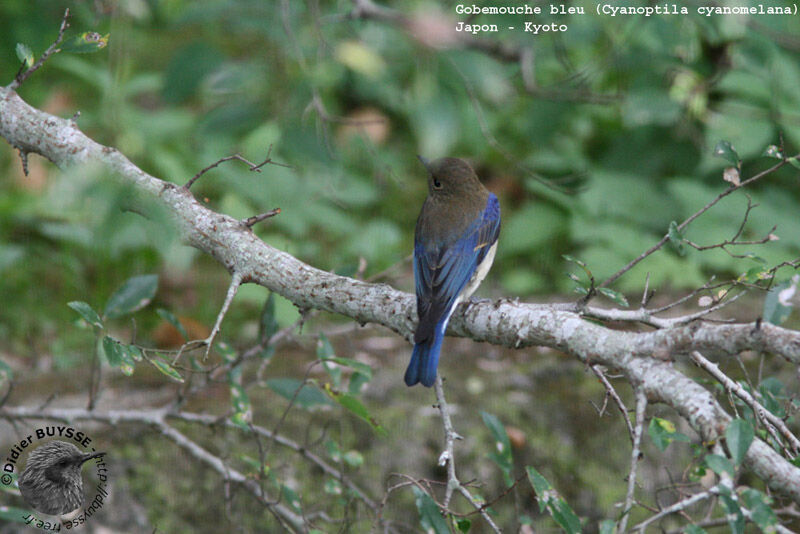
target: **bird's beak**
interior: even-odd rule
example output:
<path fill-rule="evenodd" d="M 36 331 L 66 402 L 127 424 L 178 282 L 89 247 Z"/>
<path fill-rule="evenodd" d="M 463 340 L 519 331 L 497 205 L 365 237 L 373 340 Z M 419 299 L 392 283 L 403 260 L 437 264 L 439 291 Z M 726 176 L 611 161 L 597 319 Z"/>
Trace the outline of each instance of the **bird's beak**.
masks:
<path fill-rule="evenodd" d="M 426 158 L 420 155 L 417 155 L 417 157 L 424 166 L 429 173 L 430 173 L 430 161 Z"/>
<path fill-rule="evenodd" d="M 81 463 L 84 463 L 89 460 L 95 458 L 102 456 L 106 454 L 105 452 L 95 452 L 93 453 L 88 453 L 84 455 L 82 460 Z"/>

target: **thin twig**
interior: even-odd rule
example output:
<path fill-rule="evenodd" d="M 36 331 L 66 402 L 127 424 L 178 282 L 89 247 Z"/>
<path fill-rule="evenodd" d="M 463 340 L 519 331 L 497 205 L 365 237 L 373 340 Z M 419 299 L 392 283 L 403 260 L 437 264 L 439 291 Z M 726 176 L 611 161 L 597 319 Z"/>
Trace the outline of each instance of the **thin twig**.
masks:
<path fill-rule="evenodd" d="M 648 525 L 659 520 L 664 517 L 671 514 L 684 511 L 691 506 L 697 503 L 710 498 L 719 494 L 719 490 L 715 487 L 707 491 L 698 493 L 679 501 L 668 507 L 663 509 L 656 514 L 651 516 L 632 528 L 632 532 L 643 532 Z"/>
<path fill-rule="evenodd" d="M 696 212 L 683 221 L 677 228 L 680 233 L 696 219 L 720 201 L 720 200 L 734 192 L 768 175 L 788 164 L 786 158 L 784 160 L 742 182 L 738 185 L 732 185 Z M 608 286 L 643 260 L 664 246 L 669 239 L 669 233 L 667 233 L 654 245 L 634 259 L 621 269 L 602 282 L 598 287 L 602 288 Z"/>
<path fill-rule="evenodd" d="M 246 226 L 251 227 L 260 222 L 281 213 L 281 208 L 276 208 L 264 213 L 244 219 L 240 222 Z"/>
<path fill-rule="evenodd" d="M 722 300 L 713 306 L 708 307 L 694 313 L 682 316 L 667 318 L 654 317 L 654 311 L 641 308 L 637 310 L 622 310 L 614 308 L 610 309 L 591 307 L 582 308 L 582 315 L 608 321 L 618 321 L 637 322 L 658 328 L 668 328 L 683 325 L 699 319 L 719 310 L 733 303 L 744 295 L 746 291 L 743 291 L 726 300 Z"/>
<path fill-rule="evenodd" d="M 691 359 L 700 367 L 708 372 L 728 390 L 734 394 L 750 406 L 757 418 L 763 422 L 767 428 L 774 426 L 789 443 L 793 455 L 797 455 L 800 451 L 800 441 L 788 428 L 782 420 L 773 414 L 762 405 L 749 393 L 741 386 L 720 370 L 718 365 L 711 362 L 707 359 L 698 351 L 693 351 L 690 355 Z"/>
<path fill-rule="evenodd" d="M 645 415 L 647 404 L 647 398 L 643 388 L 636 388 L 636 409 L 633 445 L 631 454 L 630 469 L 628 477 L 628 487 L 624 506 L 621 519 L 616 532 L 621 533 L 625 532 L 630 513 L 634 503 L 634 495 L 636 487 L 636 476 L 639 459 L 641 452 L 641 440 L 645 419 Z"/>
<path fill-rule="evenodd" d="M 57 47 L 63 40 L 65 31 L 69 26 L 68 20 L 69 14 L 69 8 L 67 8 L 64 13 L 56 40 L 51 44 L 34 64 L 28 69 L 23 72 L 21 70 L 12 82 L 8 86 L 9 89 L 15 90 L 30 76 L 40 68 L 51 55 L 60 51 Z"/>
<path fill-rule="evenodd" d="M 439 457 L 439 466 L 447 465 L 448 479 L 444 504 L 444 509 L 448 508 L 453 491 L 458 491 L 478 511 L 494 532 L 500 533 L 501 531 L 482 504 L 475 500 L 467 488 L 458 479 L 455 471 L 454 450 L 454 442 L 458 439 L 464 439 L 456 433 L 453 427 L 443 389 L 441 377 L 437 376 L 434 386 L 439 409 L 442 419 L 445 432 L 445 449 Z"/>
<path fill-rule="evenodd" d="M 437 376 L 434 386 L 438 404 L 437 406 L 441 414 L 445 435 L 445 448 L 438 460 L 439 466 L 446 466 L 448 479 L 444 502 L 444 507 L 448 508 L 453 492 L 460 484 L 455 471 L 454 446 L 455 439 L 456 441 L 464 438 L 455 432 L 449 413 L 441 381 L 441 377 Z"/>
<path fill-rule="evenodd" d="M 261 172 L 261 168 L 268 164 L 289 168 L 291 168 L 291 165 L 286 164 L 273 161 L 270 156 L 272 149 L 272 145 L 270 145 L 266 158 L 262 163 L 256 164 L 248 160 L 239 154 L 238 153 L 233 155 L 221 158 L 210 165 L 204 168 L 191 178 L 183 187 L 183 188 L 188 190 L 202 175 L 227 161 L 236 160 L 240 161 L 248 165 L 250 171 Z"/>
<path fill-rule="evenodd" d="M 615 389 L 603 372 L 597 365 L 591 365 L 590 368 L 604 386 L 606 390 L 606 394 L 612 398 L 619 409 L 626 424 L 631 442 L 634 443 L 635 439 L 634 429 L 628 416 L 628 411 L 622 400 L 617 393 Z"/>
<path fill-rule="evenodd" d="M 204 342 L 206 346 L 204 361 L 207 359 L 215 339 L 219 332 L 222 321 L 226 315 L 232 301 L 238 291 L 243 279 L 242 274 L 236 270 L 232 276 L 231 282 L 228 289 L 225 300 L 210 334 Z"/>

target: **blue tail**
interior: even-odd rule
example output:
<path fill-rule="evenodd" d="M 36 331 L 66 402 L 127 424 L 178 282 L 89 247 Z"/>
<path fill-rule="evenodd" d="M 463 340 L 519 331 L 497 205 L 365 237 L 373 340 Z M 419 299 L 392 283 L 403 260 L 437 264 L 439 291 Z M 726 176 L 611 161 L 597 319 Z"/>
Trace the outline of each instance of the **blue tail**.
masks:
<path fill-rule="evenodd" d="M 440 352 L 444 335 L 440 332 L 440 328 L 437 328 L 434 333 L 433 339 L 429 338 L 419 343 L 415 344 L 410 362 L 405 374 L 404 380 L 407 386 L 413 386 L 419 382 L 427 387 L 431 387 L 435 383 Z"/>

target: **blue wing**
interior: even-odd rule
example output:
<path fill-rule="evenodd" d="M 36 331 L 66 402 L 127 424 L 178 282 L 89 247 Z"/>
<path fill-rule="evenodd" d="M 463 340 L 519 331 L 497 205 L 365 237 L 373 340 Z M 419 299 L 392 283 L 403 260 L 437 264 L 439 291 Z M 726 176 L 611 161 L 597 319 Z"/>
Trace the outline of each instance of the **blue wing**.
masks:
<path fill-rule="evenodd" d="M 491 247 L 498 239 L 500 228 L 500 209 L 497 197 L 490 193 L 486 207 L 478 218 L 451 244 L 437 247 L 415 240 L 414 269 L 419 321 L 415 336 L 415 343 L 431 343 L 439 324 L 448 317 L 455 301 L 485 257 Z"/>

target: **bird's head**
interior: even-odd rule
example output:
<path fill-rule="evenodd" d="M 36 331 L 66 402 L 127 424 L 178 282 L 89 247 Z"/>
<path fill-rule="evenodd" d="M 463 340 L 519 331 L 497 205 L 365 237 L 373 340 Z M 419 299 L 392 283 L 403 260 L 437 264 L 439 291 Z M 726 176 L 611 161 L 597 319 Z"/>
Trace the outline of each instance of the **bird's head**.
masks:
<path fill-rule="evenodd" d="M 464 160 L 457 158 L 447 157 L 432 161 L 429 161 L 422 156 L 418 156 L 428 172 L 429 194 L 435 197 L 445 197 L 453 195 L 466 194 L 483 191 L 484 189 L 471 166 Z"/>
<path fill-rule="evenodd" d="M 65 441 L 54 440 L 39 447 L 31 453 L 25 466 L 40 470 L 47 479 L 56 483 L 74 479 L 79 476 L 81 465 L 90 459 L 106 454 L 102 452 L 84 453 L 74 445 Z"/>

